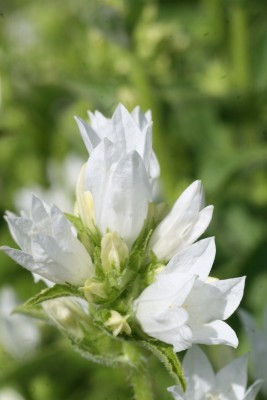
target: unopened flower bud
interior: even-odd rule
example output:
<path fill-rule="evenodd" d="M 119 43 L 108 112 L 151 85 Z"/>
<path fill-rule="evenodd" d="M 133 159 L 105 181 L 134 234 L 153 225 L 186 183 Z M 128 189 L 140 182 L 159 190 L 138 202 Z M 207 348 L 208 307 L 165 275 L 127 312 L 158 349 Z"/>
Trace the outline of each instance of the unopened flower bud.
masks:
<path fill-rule="evenodd" d="M 111 315 L 104 325 L 109 328 L 112 332 L 114 336 L 118 336 L 120 334 L 125 332 L 128 335 L 132 334 L 131 333 L 131 328 L 127 321 L 129 317 L 129 315 L 123 316 L 118 312 L 114 310 L 111 310 Z"/>
<path fill-rule="evenodd" d="M 95 298 L 106 299 L 107 297 L 107 293 L 106 295 L 105 287 L 104 283 L 100 282 L 96 282 L 90 279 L 86 279 L 84 287 L 80 288 L 81 289 L 84 291 L 84 294 L 86 298 L 89 302 L 95 301 L 97 299 Z"/>
<path fill-rule="evenodd" d="M 84 226 L 88 228 L 93 232 L 95 231 L 95 226 L 94 219 L 95 221 L 94 212 L 93 198 L 90 191 L 85 191 L 84 184 L 85 175 L 86 167 L 86 162 L 82 167 L 78 177 L 76 189 L 76 199 L 77 199 L 74 212 L 80 217 L 82 222 Z"/>
<path fill-rule="evenodd" d="M 114 268 L 119 271 L 121 266 L 126 260 L 129 256 L 129 252 L 128 248 L 126 244 L 119 236 L 116 232 L 112 232 L 104 235 L 101 242 L 101 260 L 103 268 L 105 272 L 111 271 Z"/>
<path fill-rule="evenodd" d="M 83 336 L 83 332 L 81 326 L 81 322 L 87 322 L 89 315 L 88 307 L 88 303 L 84 300 L 75 297 L 69 296 L 71 297 L 62 297 L 50 300 L 45 301 L 43 304 L 43 308 L 45 312 L 52 321 L 61 329 L 77 337 L 82 338 Z"/>

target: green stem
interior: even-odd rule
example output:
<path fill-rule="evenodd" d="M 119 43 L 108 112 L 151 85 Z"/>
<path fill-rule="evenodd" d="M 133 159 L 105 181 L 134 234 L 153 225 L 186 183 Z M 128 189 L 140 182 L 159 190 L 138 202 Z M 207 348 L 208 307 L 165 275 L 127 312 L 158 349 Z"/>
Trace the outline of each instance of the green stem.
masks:
<path fill-rule="evenodd" d="M 154 398 L 152 390 L 150 378 L 148 370 L 145 359 L 142 353 L 141 349 L 134 344 L 133 343 L 125 342 L 123 346 L 125 355 L 131 362 L 132 366 L 130 369 L 130 380 L 133 388 L 134 394 L 134 400 L 153 400 Z"/>
<path fill-rule="evenodd" d="M 135 368 L 137 369 L 132 369 L 131 374 L 131 381 L 134 392 L 134 399 L 137 400 L 153 400 L 154 396 L 153 395 L 151 386 L 150 381 L 147 375 L 148 375 L 144 368 Z"/>

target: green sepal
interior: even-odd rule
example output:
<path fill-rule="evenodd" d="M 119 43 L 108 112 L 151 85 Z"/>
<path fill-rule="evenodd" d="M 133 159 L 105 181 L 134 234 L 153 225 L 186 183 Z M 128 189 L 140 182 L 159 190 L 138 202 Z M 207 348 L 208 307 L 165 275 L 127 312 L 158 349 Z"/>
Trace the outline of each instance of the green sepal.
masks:
<path fill-rule="evenodd" d="M 174 379 L 176 383 L 180 384 L 184 392 L 186 389 L 186 381 L 183 372 L 182 367 L 177 355 L 174 352 L 172 346 L 163 343 L 155 340 L 156 341 L 147 340 L 139 341 L 141 345 L 152 352 L 162 362 L 169 373 Z"/>
<path fill-rule="evenodd" d="M 67 213 L 64 213 L 65 217 L 73 224 L 76 229 L 78 233 L 82 231 L 83 230 L 84 230 L 83 224 L 80 218 L 71 214 Z"/>
<path fill-rule="evenodd" d="M 136 240 L 133 245 L 129 258 L 129 265 L 131 269 L 137 271 L 145 264 L 146 264 L 147 252 L 147 246 L 150 238 L 153 232 L 153 227 L 151 222 L 147 223 L 146 222 L 141 232 Z"/>
<path fill-rule="evenodd" d="M 96 226 L 94 224 L 94 231 L 92 231 L 87 227 L 83 225 L 82 220 L 78 217 L 74 215 L 68 213 L 64 213 L 65 217 L 72 223 L 77 231 L 78 235 L 78 239 L 81 236 L 85 234 L 90 238 L 90 240 L 94 246 L 100 246 L 101 244 L 101 234 Z"/>
<path fill-rule="evenodd" d="M 81 290 L 75 286 L 70 284 L 63 285 L 59 284 L 57 284 L 53 286 L 54 287 L 44 289 L 36 295 L 32 297 L 23 304 L 16 308 L 20 312 L 28 313 L 30 309 L 40 304 L 45 301 L 55 299 L 59 297 L 73 296 L 78 297 L 84 298 L 83 294 Z"/>

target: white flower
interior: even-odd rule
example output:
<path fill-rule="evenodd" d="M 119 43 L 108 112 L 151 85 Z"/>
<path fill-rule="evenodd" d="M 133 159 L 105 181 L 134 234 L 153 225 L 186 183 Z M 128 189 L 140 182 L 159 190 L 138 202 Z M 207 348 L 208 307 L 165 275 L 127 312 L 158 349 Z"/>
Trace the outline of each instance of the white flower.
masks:
<path fill-rule="evenodd" d="M 19 217 L 11 213 L 7 213 L 6 219 L 8 223 L 10 231 L 16 243 L 20 246 L 22 250 L 14 249 L 3 245 L 1 249 L 21 265 L 32 272 L 55 283 L 59 283 L 63 284 L 67 282 L 76 285 L 82 285 L 86 279 L 94 275 L 95 268 L 89 255 L 84 247 L 76 237 L 76 233 L 74 228 L 61 211 L 55 206 L 50 207 L 33 195 L 31 214 L 29 217 L 25 215 Z"/>
<path fill-rule="evenodd" d="M 91 126 L 78 117 L 75 118 L 86 147 L 90 155 L 92 154 L 94 150 L 104 138 L 108 138 L 110 142 L 116 145 L 121 153 L 128 153 L 136 150 L 143 160 L 148 174 L 153 180 L 158 177 L 160 173 L 159 163 L 152 149 L 152 127 L 151 114 L 150 112 L 144 113 L 141 112 L 140 107 L 136 107 L 130 114 L 122 104 L 119 104 L 114 113 L 111 119 L 104 117 L 100 112 L 96 111 L 95 114 L 89 112 L 89 116 L 91 121 Z"/>
<path fill-rule="evenodd" d="M 250 343 L 251 354 L 252 358 L 253 366 L 253 372 L 254 378 L 258 378 L 263 380 L 262 391 L 267 396 L 267 309 L 266 307 L 264 318 L 264 325 L 262 330 L 260 330 L 256 321 L 247 311 L 243 310 L 239 310 L 239 314 Z"/>
<path fill-rule="evenodd" d="M 129 153 L 122 153 L 117 146 L 111 143 L 109 139 L 104 138 L 102 142 L 95 148 L 87 163 L 84 180 L 84 190 L 89 191 L 92 195 L 94 210 L 94 215 L 95 223 L 103 235 L 108 231 L 117 232 L 130 248 L 140 232 L 147 216 L 148 208 L 148 204 L 151 199 L 151 185 L 142 158 L 136 150 Z M 80 208 L 85 202 L 77 202 L 78 208 L 78 212 L 81 217 L 84 213 Z M 82 169 L 81 174 L 85 173 Z"/>
<path fill-rule="evenodd" d="M 19 305 L 15 292 L 11 287 L 5 286 L 0 290 L 0 340 L 1 344 L 5 350 L 14 357 L 18 358 L 30 355 L 36 348 L 40 341 L 40 336 L 38 328 L 32 319 L 23 315 L 15 314 L 11 315 L 14 308 Z"/>
<path fill-rule="evenodd" d="M 170 212 L 156 228 L 152 235 L 149 245 L 158 258 L 168 260 L 179 250 L 183 249 L 196 241 L 199 237 L 206 229 L 211 221 L 213 210 L 213 206 L 208 206 L 204 208 L 204 193 L 202 185 L 200 181 L 195 181 L 183 192 L 174 205 Z"/>
<path fill-rule="evenodd" d="M 180 386 L 176 385 L 168 388 L 168 391 L 172 393 L 175 400 L 254 400 L 261 386 L 261 381 L 257 381 L 246 391 L 247 379 L 247 356 L 245 356 L 238 358 L 215 374 L 207 357 L 198 346 L 194 346 L 189 350 L 188 350 L 183 361 L 183 368 L 186 380 L 186 392 L 182 393 Z"/>
<path fill-rule="evenodd" d="M 213 238 L 208 238 L 195 243 L 174 256 L 163 271 L 156 276 L 156 281 L 145 289 L 134 303 L 134 313 L 144 332 L 153 337 L 166 343 L 172 344 L 175 352 L 187 349 L 194 343 L 213 344 L 224 344 L 236 347 L 238 342 L 235 332 L 224 322 L 237 308 L 243 295 L 245 277 L 223 280 L 207 279 L 215 256 L 215 246 Z"/>

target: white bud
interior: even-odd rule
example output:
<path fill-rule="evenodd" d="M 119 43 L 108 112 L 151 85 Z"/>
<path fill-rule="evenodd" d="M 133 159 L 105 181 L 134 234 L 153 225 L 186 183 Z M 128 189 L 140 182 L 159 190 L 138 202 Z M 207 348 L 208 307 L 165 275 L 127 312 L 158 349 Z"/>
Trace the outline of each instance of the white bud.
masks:
<path fill-rule="evenodd" d="M 85 191 L 84 187 L 84 183 L 86 167 L 86 162 L 82 167 L 79 174 L 76 187 L 76 198 L 75 211 L 74 209 L 75 215 L 79 216 L 84 226 L 88 228 L 93 232 L 95 231 L 95 222 L 93 198 L 90 191 Z"/>
<path fill-rule="evenodd" d="M 124 332 L 128 335 L 132 334 L 131 333 L 131 329 L 130 326 L 127 321 L 129 317 L 129 315 L 123 316 L 118 312 L 114 310 L 111 310 L 111 314 L 110 318 L 106 321 L 104 325 L 112 330 L 112 332 L 114 336 L 118 336 L 119 334 Z"/>
<path fill-rule="evenodd" d="M 112 232 L 104 235 L 101 242 L 101 260 L 103 268 L 105 272 L 111 271 L 114 268 L 119 271 L 121 266 L 126 260 L 129 256 L 129 252 L 128 248 L 126 244 L 119 236 L 116 232 Z"/>
<path fill-rule="evenodd" d="M 107 295 L 105 289 L 105 284 L 101 282 L 95 282 L 90 279 L 87 279 L 84 286 L 79 289 L 82 289 L 84 292 L 84 294 L 86 298 L 89 302 L 93 302 L 96 298 L 97 297 L 102 299 L 106 299 L 107 297 Z"/>

